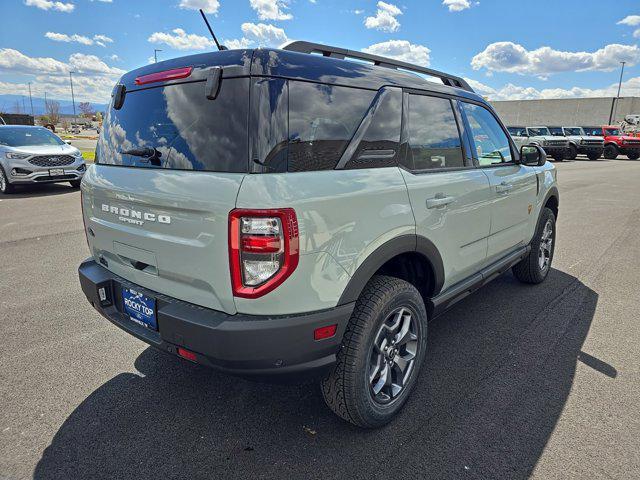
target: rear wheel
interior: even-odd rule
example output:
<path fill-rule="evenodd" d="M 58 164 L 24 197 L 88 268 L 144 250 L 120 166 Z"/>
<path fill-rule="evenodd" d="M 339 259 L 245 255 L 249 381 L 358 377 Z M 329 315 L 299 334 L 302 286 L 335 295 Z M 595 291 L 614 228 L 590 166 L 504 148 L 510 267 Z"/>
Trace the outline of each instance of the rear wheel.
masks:
<path fill-rule="evenodd" d="M 555 244 L 555 230 L 556 219 L 552 210 L 545 207 L 542 211 L 534 237 L 531 243 L 531 248 L 530 253 L 526 257 L 513 267 L 512 270 L 517 279 L 524 283 L 537 284 L 543 282 L 550 270 L 554 252 Z"/>
<path fill-rule="evenodd" d="M 71 187 L 76 188 L 76 189 L 80 187 L 81 183 L 81 180 L 73 180 L 69 182 L 71 186 Z"/>
<path fill-rule="evenodd" d="M 607 159 L 616 159 L 619 153 L 618 148 L 614 145 L 610 144 L 605 146 L 604 151 L 604 158 Z"/>
<path fill-rule="evenodd" d="M 328 406 L 340 417 L 360 427 L 373 428 L 381 426 L 389 422 L 405 403 L 414 385 L 426 352 L 427 326 L 427 313 L 422 298 L 414 286 L 401 279 L 385 276 L 374 276 L 366 286 L 357 302 L 343 338 L 343 344 L 333 371 L 321 382 L 323 396 Z"/>
<path fill-rule="evenodd" d="M 587 154 L 589 160 L 596 160 L 600 158 L 600 153 L 588 153 L 590 154 Z"/>
<path fill-rule="evenodd" d="M 566 158 L 571 160 L 575 160 L 578 154 L 578 151 L 576 146 L 572 144 L 572 145 L 569 146 L 569 149 Z"/>
<path fill-rule="evenodd" d="M 627 156 L 630 160 L 637 160 L 639 157 L 640 159 L 640 153 L 638 152 L 630 152 L 632 153 L 628 153 Z"/>
<path fill-rule="evenodd" d="M 9 194 L 13 192 L 15 187 L 11 184 L 9 182 L 2 166 L 0 166 L 0 193 L 5 194 Z"/>

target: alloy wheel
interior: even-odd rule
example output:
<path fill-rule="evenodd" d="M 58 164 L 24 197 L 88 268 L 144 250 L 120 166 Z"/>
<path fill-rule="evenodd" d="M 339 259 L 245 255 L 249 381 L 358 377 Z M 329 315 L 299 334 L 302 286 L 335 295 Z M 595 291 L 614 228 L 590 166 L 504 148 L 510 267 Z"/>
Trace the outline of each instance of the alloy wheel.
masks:
<path fill-rule="evenodd" d="M 4 192 L 3 193 L 6 191 L 7 183 L 6 184 L 7 181 L 4 175 L 4 173 L 1 168 L 0 171 L 0 192 Z"/>
<path fill-rule="evenodd" d="M 370 392 L 374 401 L 381 404 L 389 404 L 398 398 L 411 378 L 418 350 L 418 321 L 409 308 L 399 307 L 392 312 L 385 320 L 376 334 L 369 362 L 368 377 Z"/>
<path fill-rule="evenodd" d="M 540 270 L 544 272 L 549 266 L 551 261 L 551 257 L 553 244 L 553 227 L 552 222 L 549 218 L 545 224 L 542 235 L 540 243 L 538 259 L 539 263 Z"/>

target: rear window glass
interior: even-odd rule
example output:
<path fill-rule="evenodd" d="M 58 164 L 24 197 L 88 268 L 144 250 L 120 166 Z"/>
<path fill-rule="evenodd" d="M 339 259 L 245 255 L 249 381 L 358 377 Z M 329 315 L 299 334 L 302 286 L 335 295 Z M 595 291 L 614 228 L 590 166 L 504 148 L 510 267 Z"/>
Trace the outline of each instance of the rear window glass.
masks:
<path fill-rule="evenodd" d="M 293 81 L 289 81 L 289 130 L 288 167 L 289 171 L 325 170 L 334 168 L 374 98 L 377 92 L 353 88 Z"/>
<path fill-rule="evenodd" d="M 219 94 L 215 100 L 208 100 L 205 95 L 205 82 L 186 83 L 127 92 L 123 106 L 120 110 L 108 109 L 96 150 L 98 163 L 137 167 L 226 172 L 246 172 L 248 168 L 248 101 L 249 78 L 228 78 L 221 81 Z"/>

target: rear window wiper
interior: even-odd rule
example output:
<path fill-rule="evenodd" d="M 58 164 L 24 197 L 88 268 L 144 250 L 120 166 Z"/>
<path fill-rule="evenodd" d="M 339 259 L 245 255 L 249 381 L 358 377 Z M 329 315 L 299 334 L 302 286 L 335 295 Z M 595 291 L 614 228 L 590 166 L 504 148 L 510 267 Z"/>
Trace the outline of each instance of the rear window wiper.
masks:
<path fill-rule="evenodd" d="M 161 152 L 154 148 L 150 148 L 135 148 L 124 150 L 120 152 L 122 154 L 135 156 L 144 158 L 143 162 L 149 162 L 155 166 L 160 166 L 161 164 L 160 160 Z"/>

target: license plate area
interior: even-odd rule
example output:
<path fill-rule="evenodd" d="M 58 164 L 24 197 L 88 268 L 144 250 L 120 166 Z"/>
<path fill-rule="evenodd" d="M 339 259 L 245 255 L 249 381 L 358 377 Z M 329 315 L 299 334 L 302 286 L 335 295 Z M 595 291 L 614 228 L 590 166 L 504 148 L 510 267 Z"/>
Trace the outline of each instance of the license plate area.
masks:
<path fill-rule="evenodd" d="M 158 330 L 157 322 L 156 299 L 152 297 L 147 296 L 140 292 L 131 288 L 123 287 L 122 292 L 123 305 L 124 313 L 134 322 L 151 330 Z"/>
<path fill-rule="evenodd" d="M 58 169 L 49 169 L 49 176 L 55 177 L 56 176 L 62 176 L 65 174 L 64 169 L 60 168 Z"/>

